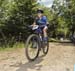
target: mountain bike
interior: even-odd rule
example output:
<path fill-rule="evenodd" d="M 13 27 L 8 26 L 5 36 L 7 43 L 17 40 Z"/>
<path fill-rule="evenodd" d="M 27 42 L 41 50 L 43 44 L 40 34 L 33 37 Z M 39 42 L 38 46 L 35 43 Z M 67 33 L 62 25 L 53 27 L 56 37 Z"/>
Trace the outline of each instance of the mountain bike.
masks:
<path fill-rule="evenodd" d="M 46 55 L 48 52 L 49 48 L 49 44 L 48 40 L 46 41 L 43 40 L 44 36 L 43 37 L 43 32 L 41 28 L 42 27 L 45 25 L 40 26 L 36 25 L 37 26 L 29 26 L 28 28 L 32 30 L 33 32 L 27 39 L 26 44 L 25 48 L 26 46 L 25 50 L 26 56 L 29 61 L 34 61 L 38 56 L 40 51 L 43 50 L 43 53 Z"/>

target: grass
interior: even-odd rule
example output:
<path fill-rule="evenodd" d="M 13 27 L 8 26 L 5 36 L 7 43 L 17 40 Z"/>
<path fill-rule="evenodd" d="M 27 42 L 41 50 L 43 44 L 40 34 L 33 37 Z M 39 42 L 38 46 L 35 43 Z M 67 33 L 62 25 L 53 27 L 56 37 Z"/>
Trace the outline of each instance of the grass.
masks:
<path fill-rule="evenodd" d="M 23 42 L 16 42 L 13 46 L 12 44 L 10 45 L 8 44 L 5 46 L 0 47 L 0 51 L 9 51 L 14 50 L 18 48 L 24 48 L 25 46 Z M 59 42 L 57 43 L 62 42 L 60 40 L 52 38 L 51 39 L 50 37 L 49 42 Z"/>
<path fill-rule="evenodd" d="M 7 51 L 14 50 L 18 48 L 24 48 L 25 47 L 23 42 L 17 42 L 13 45 L 8 45 L 8 44 L 5 46 L 0 47 L 0 51 Z"/>
<path fill-rule="evenodd" d="M 50 37 L 49 42 L 51 42 L 62 43 L 70 43 L 72 42 L 68 39 L 63 39 L 63 40 L 51 38 Z"/>
<path fill-rule="evenodd" d="M 51 39 L 50 37 L 49 42 L 57 42 L 57 40 L 52 38 Z"/>

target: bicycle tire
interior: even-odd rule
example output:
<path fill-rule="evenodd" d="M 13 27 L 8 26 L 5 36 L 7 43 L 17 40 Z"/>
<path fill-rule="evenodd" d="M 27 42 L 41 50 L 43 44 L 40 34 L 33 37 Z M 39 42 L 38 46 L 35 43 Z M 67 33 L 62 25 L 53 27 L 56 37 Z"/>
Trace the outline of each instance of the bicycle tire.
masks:
<path fill-rule="evenodd" d="M 44 44 L 43 47 L 43 53 L 46 55 L 48 53 L 49 47 L 49 42 L 47 40 L 47 44 Z"/>
<path fill-rule="evenodd" d="M 40 49 L 40 44 L 39 37 L 35 34 L 33 34 L 29 36 L 26 42 L 26 46 L 25 50 L 26 56 L 29 61 L 33 61 L 38 57 Z M 38 45 L 37 49 L 38 47 L 38 49 L 35 57 L 33 58 L 30 57 L 28 53 L 28 46 L 31 39 L 33 38 L 36 37 Z"/>

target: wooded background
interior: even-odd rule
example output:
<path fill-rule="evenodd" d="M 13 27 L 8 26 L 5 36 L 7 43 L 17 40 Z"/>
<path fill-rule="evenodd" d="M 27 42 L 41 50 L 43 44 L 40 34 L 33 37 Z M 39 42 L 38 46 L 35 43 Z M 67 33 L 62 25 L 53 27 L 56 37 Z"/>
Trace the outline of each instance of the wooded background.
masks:
<path fill-rule="evenodd" d="M 0 39 L 1 45 L 3 42 L 3 44 L 11 41 L 12 43 L 15 39 L 15 41 L 20 41 L 18 40 L 22 41 L 26 40 L 26 39 L 28 36 L 30 32 L 29 29 L 26 28 L 26 25 L 28 25 L 32 24 L 36 15 L 36 11 L 38 8 L 42 8 L 44 10 L 44 14 L 47 16 L 49 23 L 49 28 L 48 30 L 50 39 L 51 38 L 60 38 L 60 36 L 63 36 L 65 38 L 69 38 L 69 36 L 74 34 L 75 30 L 75 0 L 62 0 L 62 4 L 60 1 L 61 0 L 54 0 L 53 4 L 51 8 L 48 8 L 44 6 L 39 4 L 38 2 L 37 4 L 37 0 L 0 0 Z M 33 18 L 30 17 L 32 16 Z"/>

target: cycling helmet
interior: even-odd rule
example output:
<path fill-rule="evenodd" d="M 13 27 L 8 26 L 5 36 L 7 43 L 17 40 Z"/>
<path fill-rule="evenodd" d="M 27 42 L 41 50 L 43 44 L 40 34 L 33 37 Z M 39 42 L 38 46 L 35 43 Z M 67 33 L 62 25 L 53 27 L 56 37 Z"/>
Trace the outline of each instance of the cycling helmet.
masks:
<path fill-rule="evenodd" d="M 44 13 L 42 9 L 38 9 L 37 12 L 38 13 Z"/>

